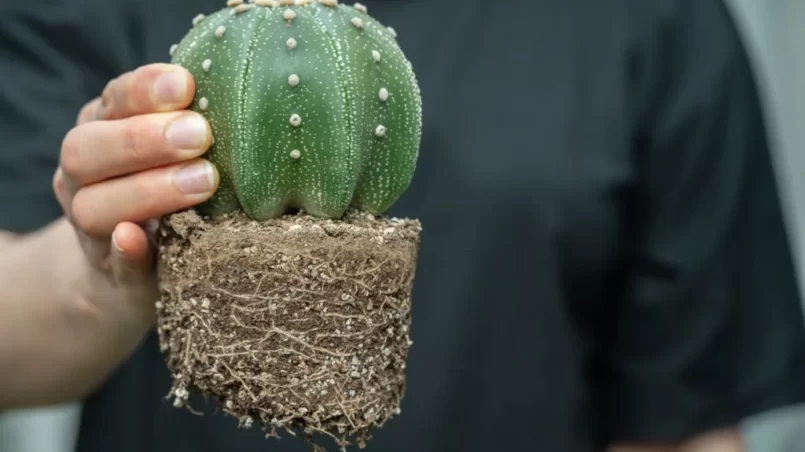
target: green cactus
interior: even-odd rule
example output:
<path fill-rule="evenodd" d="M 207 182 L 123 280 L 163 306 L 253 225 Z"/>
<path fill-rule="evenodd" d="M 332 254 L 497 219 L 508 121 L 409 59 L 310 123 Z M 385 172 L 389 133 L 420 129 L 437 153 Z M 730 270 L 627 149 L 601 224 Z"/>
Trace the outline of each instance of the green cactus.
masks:
<path fill-rule="evenodd" d="M 379 215 L 389 209 L 409 186 L 415 168 L 421 136 L 421 94 L 410 64 L 396 42 L 396 33 L 367 14 L 366 7 L 357 3 L 353 6 L 341 5 L 335 0 L 252 0 L 252 4 L 238 0 L 228 0 L 227 7 L 208 16 L 197 15 L 192 28 L 182 40 L 171 48 L 172 62 L 189 70 L 196 81 L 196 96 L 190 108 L 204 115 L 212 126 L 214 141 L 206 157 L 218 167 L 222 183 L 212 199 L 198 207 L 202 214 L 215 215 L 241 210 L 254 220 L 272 219 L 291 209 L 300 209 L 316 217 L 341 218 L 350 207 Z"/>

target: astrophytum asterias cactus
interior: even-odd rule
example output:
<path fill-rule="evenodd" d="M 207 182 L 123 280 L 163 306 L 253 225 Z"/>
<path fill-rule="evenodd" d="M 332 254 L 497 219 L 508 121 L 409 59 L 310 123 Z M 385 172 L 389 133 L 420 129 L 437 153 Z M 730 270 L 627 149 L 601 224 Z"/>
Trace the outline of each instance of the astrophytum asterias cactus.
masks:
<path fill-rule="evenodd" d="M 197 15 L 187 36 L 171 48 L 172 62 L 189 70 L 196 80 L 196 96 L 190 108 L 205 115 L 212 127 L 214 142 L 207 156 L 217 167 L 222 179 L 214 198 L 199 207 L 203 214 L 216 215 L 241 209 L 254 220 L 271 219 L 295 207 L 316 217 L 341 218 L 349 207 L 377 214 L 389 209 L 409 186 L 415 168 L 421 136 L 421 96 L 411 65 L 397 44 L 395 31 L 368 15 L 365 5 L 341 5 L 335 0 L 254 0 L 250 3 L 230 0 L 225 8 L 209 16 Z"/>

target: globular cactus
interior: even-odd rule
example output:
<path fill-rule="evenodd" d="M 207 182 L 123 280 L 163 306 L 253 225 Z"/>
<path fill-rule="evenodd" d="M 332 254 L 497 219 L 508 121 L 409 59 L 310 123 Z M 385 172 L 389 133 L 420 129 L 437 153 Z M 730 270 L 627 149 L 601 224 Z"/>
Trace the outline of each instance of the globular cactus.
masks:
<path fill-rule="evenodd" d="M 412 67 L 397 44 L 395 31 L 369 16 L 364 5 L 345 6 L 334 0 L 252 0 L 251 4 L 238 0 L 228 0 L 227 7 L 208 16 L 198 15 L 186 36 L 171 48 L 172 62 L 189 70 L 196 81 L 196 96 L 190 108 L 204 115 L 212 126 L 214 142 L 207 156 L 218 168 L 222 182 L 214 197 L 199 207 L 203 214 L 216 215 L 241 210 L 254 220 L 273 219 L 291 209 L 300 209 L 316 217 L 340 218 L 350 207 L 376 214 L 386 211 L 408 188 L 415 168 L 421 136 L 421 96 Z"/>

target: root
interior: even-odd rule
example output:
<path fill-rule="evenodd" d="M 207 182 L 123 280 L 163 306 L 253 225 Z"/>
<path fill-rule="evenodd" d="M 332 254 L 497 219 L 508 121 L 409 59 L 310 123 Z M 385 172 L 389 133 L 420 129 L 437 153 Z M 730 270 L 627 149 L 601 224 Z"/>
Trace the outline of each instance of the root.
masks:
<path fill-rule="evenodd" d="M 342 451 L 352 444 L 364 447 L 372 432 L 398 413 L 405 386 L 405 364 L 411 342 L 409 338 L 411 290 L 418 248 L 419 226 L 417 222 L 351 216 L 340 223 L 295 215 L 256 224 L 237 214 L 216 220 L 203 219 L 190 212 L 170 216 L 162 227 L 160 262 L 161 299 L 157 309 L 160 344 L 173 375 L 175 405 L 199 413 L 187 403 L 190 389 L 221 401 L 223 412 L 237 418 L 246 429 L 258 420 L 269 438 L 278 438 L 280 429 L 293 436 L 302 433 L 315 450 L 326 451 L 313 437 L 321 435 L 334 441 Z"/>

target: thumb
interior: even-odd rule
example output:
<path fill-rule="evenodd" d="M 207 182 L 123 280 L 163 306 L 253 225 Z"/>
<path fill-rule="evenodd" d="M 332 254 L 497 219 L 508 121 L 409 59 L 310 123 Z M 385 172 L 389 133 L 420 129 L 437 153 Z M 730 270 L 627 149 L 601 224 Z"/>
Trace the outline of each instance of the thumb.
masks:
<path fill-rule="evenodd" d="M 126 288 L 127 298 L 136 304 L 131 307 L 150 321 L 154 318 L 155 302 L 158 296 L 156 285 L 155 265 L 156 251 L 153 240 L 150 239 L 149 234 L 143 227 L 131 222 L 123 222 L 117 225 L 112 235 L 112 246 L 110 252 L 110 259 L 115 280 L 122 287 Z"/>

